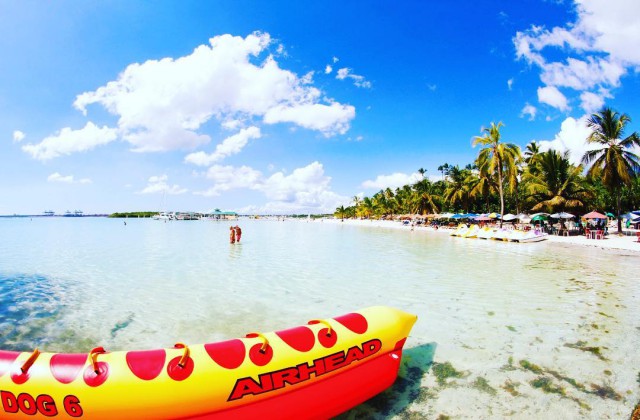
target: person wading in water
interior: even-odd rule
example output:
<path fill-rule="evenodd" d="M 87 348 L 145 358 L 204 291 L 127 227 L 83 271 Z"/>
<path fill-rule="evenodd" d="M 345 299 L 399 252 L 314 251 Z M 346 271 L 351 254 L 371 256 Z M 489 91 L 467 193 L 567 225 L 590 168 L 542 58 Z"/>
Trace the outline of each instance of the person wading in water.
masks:
<path fill-rule="evenodd" d="M 230 243 L 233 244 L 236 242 L 236 232 L 234 228 L 235 227 L 230 227 Z"/>
<path fill-rule="evenodd" d="M 235 226 L 236 240 L 238 242 L 240 242 L 242 234 L 242 232 L 241 228 L 237 225 Z"/>

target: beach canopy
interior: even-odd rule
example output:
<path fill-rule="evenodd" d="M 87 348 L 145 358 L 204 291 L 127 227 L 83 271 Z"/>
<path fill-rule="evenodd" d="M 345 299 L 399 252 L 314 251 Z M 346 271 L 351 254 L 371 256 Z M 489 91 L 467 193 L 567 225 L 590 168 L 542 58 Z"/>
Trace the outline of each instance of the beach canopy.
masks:
<path fill-rule="evenodd" d="M 615 215 L 610 212 L 608 212 L 607 211 L 606 216 L 611 217 L 615 217 Z"/>
<path fill-rule="evenodd" d="M 593 211 L 591 212 L 586 214 L 582 216 L 583 218 L 588 219 L 606 219 L 607 217 L 607 216 L 595 211 Z"/>
<path fill-rule="evenodd" d="M 505 221 L 509 221 L 514 220 L 520 218 L 517 216 L 509 213 L 505 215 L 504 214 L 503 219 Z"/>
<path fill-rule="evenodd" d="M 499 220 L 500 216 L 500 215 L 494 212 L 488 215 L 488 217 L 494 219 L 498 218 Z"/>
<path fill-rule="evenodd" d="M 535 214 L 537 215 L 532 215 L 531 220 L 533 222 L 546 220 L 548 219 L 548 215 L 544 214 Z"/>
<path fill-rule="evenodd" d="M 560 213 L 551 214 L 552 219 L 553 218 L 560 219 L 570 219 L 574 217 L 576 217 L 575 216 L 569 213 L 564 212 L 560 212 Z"/>
<path fill-rule="evenodd" d="M 467 218 L 468 216 L 464 214 L 455 214 L 449 217 L 452 219 L 460 219 Z"/>
<path fill-rule="evenodd" d="M 485 221 L 494 220 L 490 217 L 486 216 L 479 215 L 481 216 L 478 216 L 474 217 L 474 220 L 479 221 Z"/>

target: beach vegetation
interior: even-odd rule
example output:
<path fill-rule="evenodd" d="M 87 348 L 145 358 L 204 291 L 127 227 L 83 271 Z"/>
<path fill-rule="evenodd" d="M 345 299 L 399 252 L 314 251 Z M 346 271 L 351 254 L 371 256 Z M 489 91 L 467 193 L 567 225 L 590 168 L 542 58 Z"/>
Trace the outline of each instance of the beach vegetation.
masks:
<path fill-rule="evenodd" d="M 512 382 L 511 380 L 507 379 L 503 385 L 501 387 L 513 396 L 519 396 L 520 394 L 517 389 L 517 387 L 521 384 L 517 382 Z"/>
<path fill-rule="evenodd" d="M 108 216 L 110 218 L 150 218 L 159 213 L 158 211 L 141 211 L 137 212 L 119 212 L 113 213 Z"/>
<path fill-rule="evenodd" d="M 508 185 L 512 192 L 515 188 L 517 177 L 517 163 L 520 157 L 520 148 L 514 144 L 501 142 L 501 135 L 500 130 L 503 125 L 501 121 L 497 124 L 492 122 L 489 127 L 484 129 L 485 135 L 474 137 L 473 146 L 482 146 L 477 159 L 477 164 L 480 171 L 492 176 L 496 185 L 500 199 L 500 226 L 502 226 L 502 216 L 504 215 L 505 204 L 504 199 L 505 185 Z"/>
<path fill-rule="evenodd" d="M 503 123 L 490 123 L 481 136 L 473 137 L 472 146 L 481 148 L 474 162 L 457 164 L 445 163 L 437 167 L 440 176 L 436 178 L 426 176 L 427 171 L 422 167 L 417 170 L 417 181 L 394 189 L 385 188 L 369 197 L 354 196 L 351 204 L 338 207 L 333 215 L 339 218 L 387 219 L 402 215 L 428 215 L 440 212 L 473 213 L 507 212 L 517 214 L 523 212 L 549 212 L 566 211 L 578 215 L 596 209 L 602 212 L 612 211 L 619 215 L 624 212 L 640 208 L 640 158 L 632 152 L 634 147 L 640 147 L 640 139 L 636 132 L 624 138 L 624 130 L 630 120 L 630 116 L 605 108 L 592 116 L 589 123 L 592 132 L 585 140 L 589 150 L 578 164 L 573 164 L 569 150 L 542 149 L 540 143 L 530 142 L 522 152 L 518 146 L 502 141 Z"/>
<path fill-rule="evenodd" d="M 520 360 L 519 362 L 520 366 L 524 368 L 525 369 L 537 374 L 541 374 L 543 373 L 543 369 L 537 365 L 534 364 L 526 360 Z"/>
<path fill-rule="evenodd" d="M 600 111 L 591 115 L 587 122 L 588 127 L 593 131 L 586 140 L 592 147 L 583 155 L 582 160 L 585 164 L 591 164 L 588 173 L 589 177 L 600 179 L 605 187 L 616 199 L 617 220 L 618 234 L 622 233 L 622 220 L 620 216 L 622 212 L 622 190 L 624 186 L 631 187 L 640 170 L 640 157 L 633 152 L 634 148 L 640 147 L 640 136 L 635 132 L 623 139 L 626 126 L 631 122 L 631 118 L 626 114 L 620 114 L 607 106 Z"/>
<path fill-rule="evenodd" d="M 584 341 L 578 341 L 575 343 L 565 343 L 564 346 L 567 347 L 576 349 L 593 354 L 603 361 L 609 360 L 602 355 L 601 351 L 602 347 L 587 346 L 587 343 Z"/>
<path fill-rule="evenodd" d="M 497 390 L 490 385 L 487 380 L 483 377 L 477 377 L 473 383 L 472 384 L 473 388 L 491 395 L 495 395 L 497 394 Z"/>
<path fill-rule="evenodd" d="M 537 389 L 541 389 L 543 392 L 548 393 L 558 394 L 564 396 L 566 395 L 566 391 L 563 387 L 555 385 L 550 377 L 540 376 L 531 381 L 530 382 L 531 386 Z"/>
<path fill-rule="evenodd" d="M 437 383 L 441 386 L 443 386 L 447 383 L 447 379 L 452 378 L 460 378 L 464 377 L 464 373 L 456 370 L 450 362 L 446 362 L 442 363 L 434 362 L 432 366 L 432 370 L 436 378 Z"/>

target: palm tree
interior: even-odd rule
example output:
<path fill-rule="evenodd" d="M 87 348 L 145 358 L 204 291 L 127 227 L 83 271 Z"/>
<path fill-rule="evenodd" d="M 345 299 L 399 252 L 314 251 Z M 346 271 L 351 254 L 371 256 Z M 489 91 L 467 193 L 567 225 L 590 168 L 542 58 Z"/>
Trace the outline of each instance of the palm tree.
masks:
<path fill-rule="evenodd" d="M 436 204 L 438 197 L 434 190 L 434 185 L 428 178 L 424 178 L 413 185 L 413 188 L 416 198 L 418 204 L 417 209 L 417 213 L 424 214 L 427 212 L 432 213 L 438 213 L 438 205 Z"/>
<path fill-rule="evenodd" d="M 341 221 L 343 221 L 347 213 L 347 209 L 343 206 L 345 205 L 341 205 L 341 206 L 335 209 L 334 216 L 336 217 L 340 217 L 341 219 Z"/>
<path fill-rule="evenodd" d="M 640 138 L 636 132 L 623 139 L 623 135 L 626 125 L 631 122 L 631 118 L 626 114 L 620 114 L 608 107 L 604 107 L 600 112 L 593 114 L 586 123 L 592 132 L 587 139 L 587 143 L 596 147 L 586 152 L 581 159 L 584 164 L 592 164 L 588 171 L 588 176 L 600 178 L 604 186 L 616 197 L 618 234 L 622 234 L 621 203 L 622 190 L 624 186 L 631 186 L 640 169 L 640 158 L 630 150 L 634 147 L 640 147 Z"/>
<path fill-rule="evenodd" d="M 502 227 L 502 217 L 504 214 L 504 182 L 507 181 L 512 189 L 515 185 L 516 177 L 516 163 L 520 155 L 520 148 L 514 144 L 500 142 L 500 129 L 503 125 L 501 121 L 496 125 L 493 121 L 490 127 L 484 129 L 485 135 L 475 137 L 472 144 L 474 146 L 479 145 L 483 146 L 479 153 L 478 157 L 479 167 L 486 165 L 487 172 L 494 175 L 500 196 L 501 212 L 500 224 Z"/>
<path fill-rule="evenodd" d="M 466 169 L 461 169 L 456 165 L 449 168 L 449 175 L 450 180 L 444 192 L 443 199 L 449 202 L 455 209 L 457 205 L 460 205 L 463 211 L 467 212 L 468 209 L 470 186 L 467 179 L 469 175 L 470 171 Z"/>
<path fill-rule="evenodd" d="M 539 154 L 538 167 L 535 172 L 527 171 L 524 176 L 528 196 L 535 204 L 530 210 L 539 211 L 543 210 L 552 213 L 556 211 L 561 211 L 584 207 L 585 201 L 592 197 L 591 191 L 582 176 L 583 165 L 575 166 L 569 162 L 569 152 L 565 151 L 562 155 L 553 149 Z"/>

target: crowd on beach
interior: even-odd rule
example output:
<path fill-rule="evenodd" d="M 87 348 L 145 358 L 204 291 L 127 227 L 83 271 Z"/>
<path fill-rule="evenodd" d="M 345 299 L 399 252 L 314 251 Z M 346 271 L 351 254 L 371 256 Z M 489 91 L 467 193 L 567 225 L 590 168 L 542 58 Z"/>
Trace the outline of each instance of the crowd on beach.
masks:
<path fill-rule="evenodd" d="M 237 242 L 239 243 L 241 240 L 242 232 L 241 228 L 237 225 L 235 226 L 230 226 L 230 243 L 233 244 Z"/>

